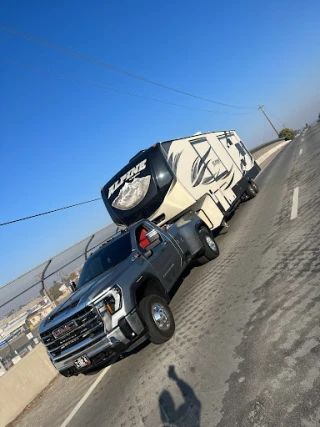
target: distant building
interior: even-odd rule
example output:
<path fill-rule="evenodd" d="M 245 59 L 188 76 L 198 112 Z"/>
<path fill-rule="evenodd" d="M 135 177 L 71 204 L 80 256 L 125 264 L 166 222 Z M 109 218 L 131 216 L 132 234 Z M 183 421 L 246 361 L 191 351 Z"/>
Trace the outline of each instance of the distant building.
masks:
<path fill-rule="evenodd" d="M 57 303 L 59 303 L 63 300 L 68 296 L 70 295 L 72 291 L 69 285 L 63 284 L 59 289 L 59 290 L 61 293 L 61 294 L 56 300 Z"/>
<path fill-rule="evenodd" d="M 63 293 L 67 291 L 67 287 L 64 283 L 59 289 L 59 291 Z"/>
<path fill-rule="evenodd" d="M 47 305 L 47 306 L 39 308 L 39 309 L 33 312 L 29 313 L 27 317 L 25 322 L 28 328 L 32 329 L 33 328 L 41 322 L 52 310 L 53 309 L 51 305 Z"/>

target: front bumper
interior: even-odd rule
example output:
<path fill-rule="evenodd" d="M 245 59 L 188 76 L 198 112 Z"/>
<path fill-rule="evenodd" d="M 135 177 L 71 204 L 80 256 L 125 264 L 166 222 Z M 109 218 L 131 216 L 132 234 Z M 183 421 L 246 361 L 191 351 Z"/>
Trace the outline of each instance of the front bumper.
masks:
<path fill-rule="evenodd" d="M 57 370 L 62 371 L 75 370 L 74 361 L 85 354 L 92 362 L 93 366 L 99 362 L 120 354 L 129 346 L 131 342 L 141 335 L 144 330 L 144 326 L 136 310 L 134 310 L 120 320 L 119 325 L 111 331 L 107 333 L 103 332 L 94 337 L 92 344 L 90 344 L 90 338 L 84 341 L 78 349 L 71 348 L 68 355 L 60 356 L 50 359 Z M 88 368 L 92 366 L 88 364 Z"/>

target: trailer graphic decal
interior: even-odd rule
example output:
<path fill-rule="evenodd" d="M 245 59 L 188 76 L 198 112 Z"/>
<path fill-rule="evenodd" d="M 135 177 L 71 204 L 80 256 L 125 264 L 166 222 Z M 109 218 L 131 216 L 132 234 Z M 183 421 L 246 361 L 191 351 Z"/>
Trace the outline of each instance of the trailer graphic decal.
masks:
<path fill-rule="evenodd" d="M 195 187 L 202 183 L 205 174 L 208 169 L 208 163 L 209 165 L 211 159 L 207 160 L 208 157 L 210 153 L 210 148 L 209 148 L 203 157 L 197 157 L 193 163 L 191 172 L 192 182 L 192 186 Z M 209 179 L 211 183 L 212 182 L 214 181 L 214 176 L 212 175 L 210 171 L 209 170 L 210 176 L 206 178 Z"/>
<path fill-rule="evenodd" d="M 208 185 L 216 181 L 217 182 L 230 176 L 233 171 L 233 165 L 230 170 L 225 169 L 222 167 L 220 159 L 217 158 L 213 159 L 212 155 L 217 156 L 210 146 L 209 148 L 203 156 L 199 156 L 194 160 L 191 171 L 191 176 L 192 186 L 195 187 L 201 184 L 204 185 Z M 211 170 L 212 168 L 217 169 L 218 166 L 218 171 L 213 173 Z M 228 184 L 227 182 L 222 185 Z M 233 178 L 232 175 L 231 182 Z"/>
<path fill-rule="evenodd" d="M 168 160 L 168 162 L 173 172 L 176 174 L 178 166 L 178 163 L 182 154 L 182 150 L 181 152 L 175 154 L 172 152 L 169 157 Z"/>
<path fill-rule="evenodd" d="M 224 189 L 228 189 L 231 185 L 233 182 L 235 174 L 235 172 L 233 172 L 233 174 L 231 178 L 229 183 L 228 184 Z"/>
<path fill-rule="evenodd" d="M 139 204 L 143 200 L 147 193 L 150 184 L 151 178 L 150 174 L 148 176 L 140 178 L 135 177 L 132 182 L 126 182 L 119 192 L 118 196 L 113 200 L 112 206 L 120 210 L 129 210 L 133 208 Z"/>

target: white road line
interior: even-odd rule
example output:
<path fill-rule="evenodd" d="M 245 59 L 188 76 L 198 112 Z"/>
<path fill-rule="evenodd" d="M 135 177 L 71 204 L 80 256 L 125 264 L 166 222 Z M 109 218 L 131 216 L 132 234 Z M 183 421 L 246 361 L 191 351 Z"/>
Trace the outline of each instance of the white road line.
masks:
<path fill-rule="evenodd" d="M 85 402 L 91 394 L 101 381 L 111 366 L 107 366 L 100 374 L 93 384 L 90 387 L 85 394 L 78 403 L 66 419 L 61 425 L 60 427 L 66 427 Z"/>
<path fill-rule="evenodd" d="M 290 220 L 297 218 L 298 214 L 298 203 L 299 191 L 299 187 L 296 187 L 294 190 L 293 195 L 292 208 L 291 212 L 291 216 Z"/>
<path fill-rule="evenodd" d="M 299 152 L 299 155 L 301 155 L 303 151 L 302 147 Z"/>

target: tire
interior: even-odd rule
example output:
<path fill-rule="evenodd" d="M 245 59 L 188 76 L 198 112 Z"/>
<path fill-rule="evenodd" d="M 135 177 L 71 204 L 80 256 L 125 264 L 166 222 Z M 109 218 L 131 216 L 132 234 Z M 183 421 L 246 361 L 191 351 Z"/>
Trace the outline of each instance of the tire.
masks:
<path fill-rule="evenodd" d="M 161 297 L 157 295 L 150 295 L 143 298 L 138 305 L 140 313 L 147 327 L 150 337 L 150 341 L 155 344 L 162 344 L 166 342 L 174 335 L 175 329 L 175 323 L 173 315 L 171 310 L 169 306 L 165 300 Z"/>
<path fill-rule="evenodd" d="M 69 378 L 75 375 L 70 374 L 69 370 L 67 369 L 68 370 L 59 371 L 59 374 L 64 377 Z"/>
<path fill-rule="evenodd" d="M 258 192 L 260 191 L 258 186 L 254 180 L 251 180 L 250 183 L 256 194 L 260 193 Z"/>
<path fill-rule="evenodd" d="M 249 198 L 250 199 L 254 198 L 255 196 L 256 198 L 256 193 L 252 185 L 249 183 L 247 188 L 246 190 L 246 194 Z"/>
<path fill-rule="evenodd" d="M 207 227 L 203 226 L 202 226 L 199 231 L 199 236 L 202 242 L 203 248 L 203 252 L 201 256 L 197 258 L 197 262 L 201 265 L 205 264 L 219 256 L 219 250 L 218 246 L 212 236 L 212 234 Z"/>

